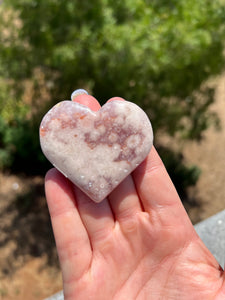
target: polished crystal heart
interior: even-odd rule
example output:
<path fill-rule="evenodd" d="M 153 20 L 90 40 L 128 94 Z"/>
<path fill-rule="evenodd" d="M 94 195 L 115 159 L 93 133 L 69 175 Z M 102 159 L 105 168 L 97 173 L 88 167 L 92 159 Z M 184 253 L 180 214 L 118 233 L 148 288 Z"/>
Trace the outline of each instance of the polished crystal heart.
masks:
<path fill-rule="evenodd" d="M 146 158 L 152 146 L 153 140 L 153 134 L 151 124 L 145 112 L 135 104 L 127 101 L 122 101 L 116 100 L 106 103 L 98 112 L 93 112 L 87 107 L 72 101 L 63 101 L 54 106 L 44 117 L 40 126 L 40 137 L 41 147 L 45 155 L 51 163 L 94 201 L 100 202 L 127 176 Z"/>

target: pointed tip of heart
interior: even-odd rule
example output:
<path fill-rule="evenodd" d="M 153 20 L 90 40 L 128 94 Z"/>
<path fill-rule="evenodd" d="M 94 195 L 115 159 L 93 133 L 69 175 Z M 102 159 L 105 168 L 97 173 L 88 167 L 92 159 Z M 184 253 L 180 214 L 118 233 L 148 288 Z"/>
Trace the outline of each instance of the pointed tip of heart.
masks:
<path fill-rule="evenodd" d="M 71 100 L 73 101 L 77 96 L 85 94 L 88 95 L 88 92 L 86 90 L 82 89 L 76 89 L 71 95 Z"/>

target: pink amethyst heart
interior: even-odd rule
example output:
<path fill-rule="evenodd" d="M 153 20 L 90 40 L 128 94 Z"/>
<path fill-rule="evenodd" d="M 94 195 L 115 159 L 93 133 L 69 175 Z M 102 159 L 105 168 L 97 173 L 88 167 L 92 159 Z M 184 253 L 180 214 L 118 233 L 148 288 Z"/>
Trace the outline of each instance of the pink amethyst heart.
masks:
<path fill-rule="evenodd" d="M 40 126 L 40 140 L 42 151 L 51 163 L 94 201 L 100 202 L 127 176 L 146 158 L 152 146 L 153 140 L 152 126 L 145 112 L 135 104 L 127 101 L 121 101 L 117 100 L 106 103 L 99 111 L 93 112 L 89 108 L 78 103 L 66 100 L 55 105 L 44 117 Z"/>

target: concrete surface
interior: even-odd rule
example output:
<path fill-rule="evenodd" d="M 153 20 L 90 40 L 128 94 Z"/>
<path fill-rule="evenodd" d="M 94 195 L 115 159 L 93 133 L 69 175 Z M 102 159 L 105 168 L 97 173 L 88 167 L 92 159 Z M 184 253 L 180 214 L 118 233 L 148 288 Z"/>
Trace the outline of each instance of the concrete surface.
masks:
<path fill-rule="evenodd" d="M 225 259 L 225 209 L 217 214 L 195 225 L 195 228 L 198 234 L 204 243 L 214 256 L 220 264 L 223 268 L 224 267 Z"/>

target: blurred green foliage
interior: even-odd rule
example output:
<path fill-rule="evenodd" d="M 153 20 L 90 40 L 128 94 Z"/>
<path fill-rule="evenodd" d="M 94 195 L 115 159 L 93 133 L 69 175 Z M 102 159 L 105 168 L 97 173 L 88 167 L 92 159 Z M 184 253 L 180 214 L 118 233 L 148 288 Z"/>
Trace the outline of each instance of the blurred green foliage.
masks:
<path fill-rule="evenodd" d="M 219 73 L 224 66 L 225 5 L 220 0 L 170 0 L 126 0 L 122 1 L 104 0 L 87 1 L 75 0 L 3 0 L 0 9 L 0 168 L 9 167 L 21 170 L 28 163 L 33 172 L 40 171 L 46 162 L 39 149 L 38 136 L 38 127 L 42 116 L 53 103 L 69 98 L 72 91 L 77 88 L 85 88 L 102 103 L 112 96 L 120 96 L 141 106 L 150 116 L 156 137 L 162 131 L 185 138 L 200 139 L 204 131 L 212 123 L 217 121 L 216 116 L 208 109 L 214 100 L 214 90 L 203 84 L 211 76 Z M 27 101 L 24 100 L 28 83 L 31 84 L 31 91 Z"/>

